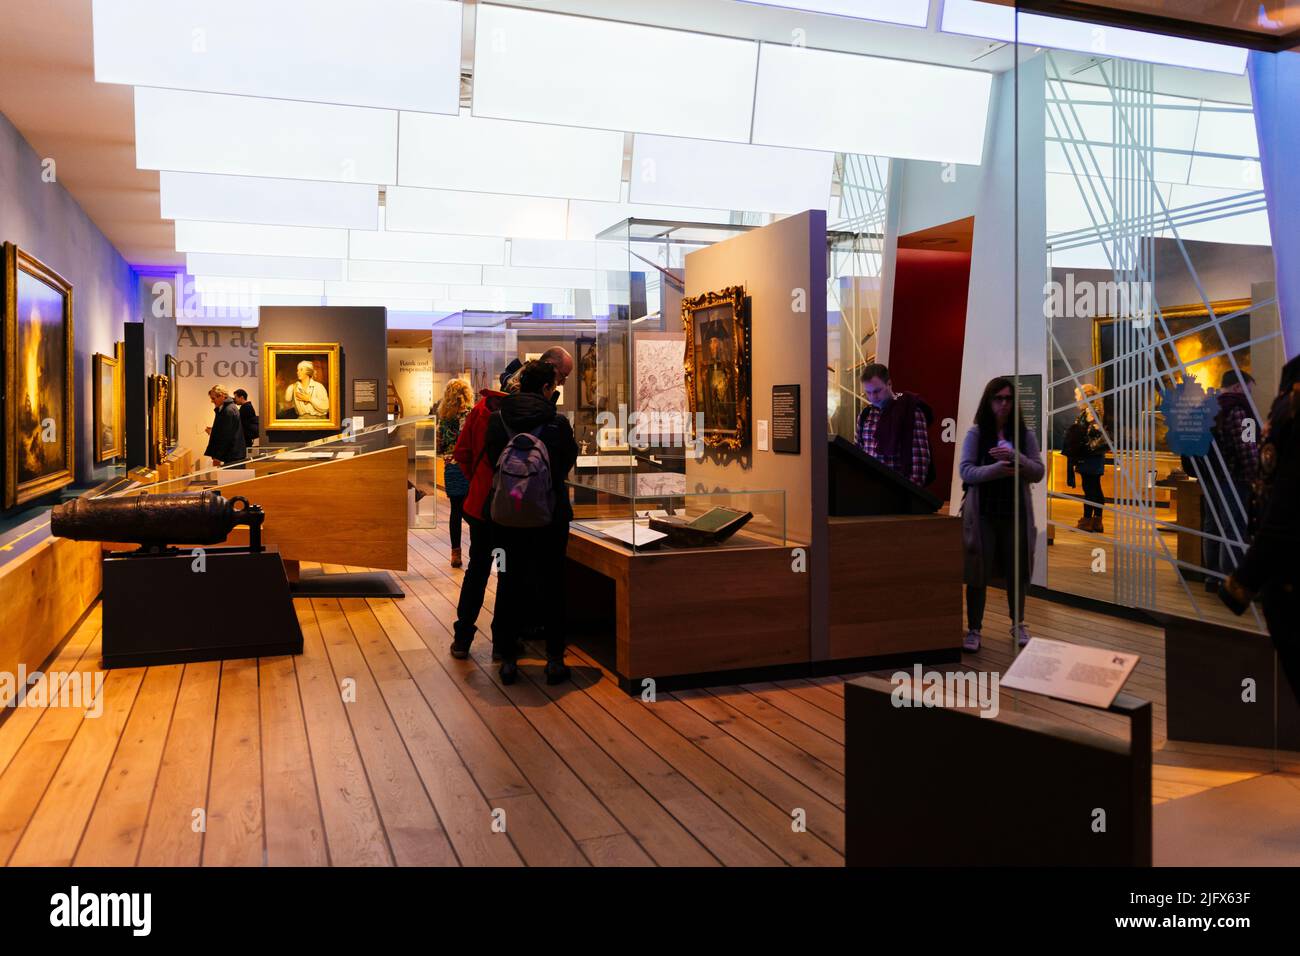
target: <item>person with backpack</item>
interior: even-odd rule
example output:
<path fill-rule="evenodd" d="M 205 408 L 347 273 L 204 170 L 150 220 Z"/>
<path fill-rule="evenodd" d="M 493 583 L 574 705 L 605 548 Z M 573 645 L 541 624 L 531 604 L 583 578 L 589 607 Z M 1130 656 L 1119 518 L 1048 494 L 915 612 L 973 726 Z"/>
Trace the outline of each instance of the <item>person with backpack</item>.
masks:
<path fill-rule="evenodd" d="M 856 431 L 857 444 L 861 450 L 920 487 L 928 486 L 936 478 L 928 430 L 934 416 L 929 405 L 917 395 L 909 392 L 895 393 L 890 382 L 890 372 L 884 364 L 872 363 L 863 368 L 861 378 L 864 394 L 868 402 L 859 415 Z"/>
<path fill-rule="evenodd" d="M 1102 430 L 1103 408 L 1095 399 L 1099 389 L 1091 383 L 1085 383 L 1075 389 L 1075 398 L 1080 408 L 1079 414 L 1067 431 L 1063 445 L 1063 453 L 1067 460 L 1067 485 L 1075 488 L 1075 473 L 1081 478 L 1084 502 L 1083 515 L 1075 527 L 1090 533 L 1104 533 L 1103 513 L 1104 497 L 1101 481 L 1104 471 L 1106 440 Z"/>
<path fill-rule="evenodd" d="M 565 557 L 572 511 L 566 481 L 577 460 L 578 450 L 570 423 L 555 407 L 557 367 L 536 359 L 525 364 L 518 374 L 519 391 L 504 398 L 488 422 L 485 449 L 488 460 L 496 462 L 487 508 L 494 548 L 502 551 L 492 629 L 494 652 L 501 659 L 500 678 L 505 685 L 517 680 L 516 656 L 525 625 L 536 609 L 544 608 L 542 628 L 547 653 L 546 682 L 553 685 L 568 679 L 571 672 L 564 662 L 565 636 Z"/>

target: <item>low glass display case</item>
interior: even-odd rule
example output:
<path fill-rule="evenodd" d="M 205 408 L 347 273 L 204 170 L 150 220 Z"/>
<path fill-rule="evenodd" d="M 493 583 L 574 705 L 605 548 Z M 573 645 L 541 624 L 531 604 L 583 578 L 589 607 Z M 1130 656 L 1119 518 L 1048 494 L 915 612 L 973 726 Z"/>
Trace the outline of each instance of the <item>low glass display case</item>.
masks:
<path fill-rule="evenodd" d="M 720 491 L 689 487 L 686 475 L 669 471 L 634 474 L 611 473 L 577 477 L 569 482 L 574 511 L 573 528 L 592 534 L 604 542 L 639 552 L 701 548 L 720 549 L 784 546 L 786 542 L 785 491 Z"/>

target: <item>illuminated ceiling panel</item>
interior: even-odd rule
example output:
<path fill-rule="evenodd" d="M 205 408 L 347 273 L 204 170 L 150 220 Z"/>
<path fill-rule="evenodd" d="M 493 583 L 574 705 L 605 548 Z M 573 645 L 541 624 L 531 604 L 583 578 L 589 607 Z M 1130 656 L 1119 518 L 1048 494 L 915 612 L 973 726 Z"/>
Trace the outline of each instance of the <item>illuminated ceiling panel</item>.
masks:
<path fill-rule="evenodd" d="M 365 229 L 377 229 L 379 207 L 378 186 L 367 184 L 296 180 L 164 171 L 160 173 L 161 214 L 164 219 Z"/>
<path fill-rule="evenodd" d="M 387 230 L 482 236 L 562 239 L 566 237 L 567 204 L 565 200 L 508 195 L 399 187 L 390 187 L 386 192 L 385 218 Z"/>

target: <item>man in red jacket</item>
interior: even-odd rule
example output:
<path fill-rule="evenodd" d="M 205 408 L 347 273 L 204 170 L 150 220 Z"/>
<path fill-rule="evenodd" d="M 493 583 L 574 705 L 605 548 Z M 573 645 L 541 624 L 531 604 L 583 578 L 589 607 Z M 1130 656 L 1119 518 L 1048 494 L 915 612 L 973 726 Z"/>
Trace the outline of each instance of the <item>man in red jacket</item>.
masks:
<path fill-rule="evenodd" d="M 489 422 L 507 395 L 518 390 L 518 373 L 523 364 L 515 358 L 500 375 L 501 390 L 484 389 L 462 426 L 453 454 L 454 459 L 469 480 L 470 486 L 463 508 L 470 535 L 469 561 L 463 576 L 451 649 L 452 656 L 458 659 L 467 659 L 492 566 L 492 549 L 487 500 L 491 489 L 496 462 L 488 459 L 485 446 Z M 556 382 L 562 385 L 574 368 L 574 361 L 569 351 L 557 346 L 543 353 L 540 359 L 556 366 Z"/>

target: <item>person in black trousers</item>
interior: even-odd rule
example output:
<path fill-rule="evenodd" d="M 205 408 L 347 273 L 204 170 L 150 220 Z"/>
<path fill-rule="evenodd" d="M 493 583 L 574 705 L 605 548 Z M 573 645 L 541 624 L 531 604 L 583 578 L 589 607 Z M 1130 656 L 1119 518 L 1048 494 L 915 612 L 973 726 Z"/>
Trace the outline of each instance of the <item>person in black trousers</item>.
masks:
<path fill-rule="evenodd" d="M 255 440 L 259 439 L 260 427 L 259 418 L 246 390 L 241 388 L 234 391 L 233 396 L 235 402 L 239 407 L 240 418 L 246 449 L 251 448 Z"/>
<path fill-rule="evenodd" d="M 504 551 L 504 565 L 498 568 L 497 592 L 492 629 L 494 650 L 501 660 L 500 680 L 507 685 L 516 681 L 518 644 L 530 623 L 539 621 L 547 649 L 546 683 L 559 684 L 571 674 L 564 662 L 565 638 L 565 555 L 572 512 L 566 478 L 576 463 L 578 450 L 568 418 L 556 411 L 554 399 L 557 370 L 550 362 L 530 361 L 519 372 L 519 392 L 505 397 L 488 423 L 485 446 L 488 462 L 497 463 L 512 436 L 535 431 L 548 456 L 553 504 L 551 524 L 540 528 L 516 528 L 492 524 L 492 545 Z M 490 501 L 485 511 L 491 515 Z"/>
<path fill-rule="evenodd" d="M 209 397 L 214 407 L 214 423 L 208 428 L 209 440 L 203 454 L 211 457 L 215 466 L 241 461 L 247 456 L 239 408 L 224 386 L 219 384 L 210 388 Z"/>

